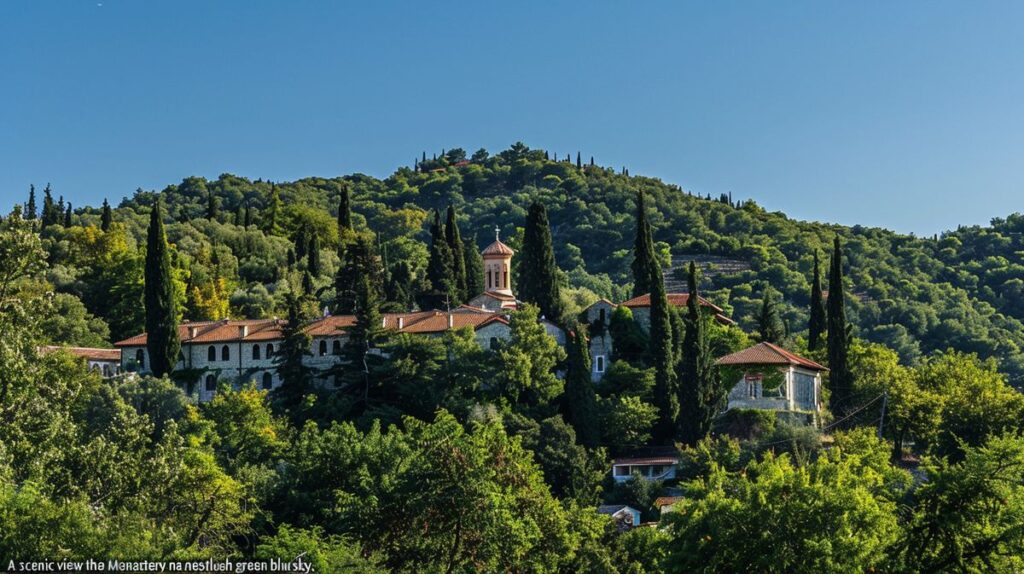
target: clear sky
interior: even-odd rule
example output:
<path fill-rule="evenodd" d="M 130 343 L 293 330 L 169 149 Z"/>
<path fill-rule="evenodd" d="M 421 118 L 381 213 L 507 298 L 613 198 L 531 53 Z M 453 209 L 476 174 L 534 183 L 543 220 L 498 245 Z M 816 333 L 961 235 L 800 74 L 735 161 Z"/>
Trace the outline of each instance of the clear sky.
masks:
<path fill-rule="evenodd" d="M 664 179 L 700 193 L 728 192 L 802 219 L 871 225 L 927 234 L 1021 210 L 1024 161 L 1024 2 L 707 2 L 324 2 L 248 1 L 6 0 L 0 3 L 0 207 L 24 200 L 30 183 L 52 186 L 76 205 L 118 200 L 138 187 L 157 189 L 193 174 L 214 178 L 222 172 L 280 180 L 355 172 L 384 176 L 421 153 L 454 147 L 497 151 L 520 139 L 532 147 L 595 157 L 597 162 Z"/>

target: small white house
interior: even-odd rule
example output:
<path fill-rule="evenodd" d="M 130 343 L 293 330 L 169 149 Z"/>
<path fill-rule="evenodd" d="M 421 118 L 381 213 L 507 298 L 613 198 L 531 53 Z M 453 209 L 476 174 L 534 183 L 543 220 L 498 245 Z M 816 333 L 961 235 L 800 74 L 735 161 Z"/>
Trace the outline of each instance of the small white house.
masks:
<path fill-rule="evenodd" d="M 641 524 L 641 512 L 638 510 L 627 505 L 600 505 L 596 511 L 600 514 L 611 516 L 620 531 L 628 530 L 636 527 Z"/>
<path fill-rule="evenodd" d="M 613 461 L 612 470 L 613 479 L 617 482 L 623 482 L 630 479 L 634 472 L 642 477 L 651 480 L 671 480 L 675 479 L 680 457 L 674 454 L 669 455 L 642 457 L 618 458 Z"/>

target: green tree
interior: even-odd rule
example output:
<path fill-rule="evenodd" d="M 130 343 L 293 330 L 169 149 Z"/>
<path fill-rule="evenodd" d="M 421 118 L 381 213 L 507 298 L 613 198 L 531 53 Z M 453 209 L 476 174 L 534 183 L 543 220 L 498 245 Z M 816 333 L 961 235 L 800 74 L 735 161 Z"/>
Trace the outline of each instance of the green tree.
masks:
<path fill-rule="evenodd" d="M 563 390 L 563 381 L 556 376 L 555 367 L 566 358 L 566 353 L 538 320 L 539 309 L 531 304 L 524 304 L 522 308 L 510 314 L 510 339 L 498 349 L 498 355 L 501 366 L 498 377 L 498 390 L 513 403 L 521 403 L 529 405 L 546 404 L 560 395 Z"/>
<path fill-rule="evenodd" d="M 281 215 L 282 205 L 279 193 L 275 184 L 272 183 L 269 198 L 266 209 L 262 213 L 262 228 L 264 232 L 269 235 L 274 234 L 278 231 L 279 219 Z"/>
<path fill-rule="evenodd" d="M 147 347 L 151 372 L 158 377 L 171 373 L 178 359 L 180 347 L 178 331 L 178 314 L 170 262 L 170 253 L 163 225 L 160 200 L 158 198 L 151 211 L 148 232 L 144 279 L 144 302 L 146 318 Z"/>
<path fill-rule="evenodd" d="M 106 197 L 103 202 L 101 218 L 101 227 L 102 231 L 107 232 L 109 231 L 112 223 L 112 212 L 109 204 Z"/>
<path fill-rule="evenodd" d="M 308 366 L 304 364 L 304 357 L 311 356 L 311 339 L 305 330 L 305 325 L 311 317 L 301 297 L 289 293 L 287 302 L 288 306 L 288 321 L 283 330 L 283 341 L 274 356 L 276 371 L 282 382 L 280 386 L 274 389 L 270 395 L 279 411 L 288 413 L 293 420 L 300 420 L 302 415 L 300 408 L 307 394 L 312 393 L 313 374 Z"/>
<path fill-rule="evenodd" d="M 211 221 L 216 221 L 219 219 L 220 209 L 220 200 L 216 195 L 212 189 L 207 192 L 205 218 Z"/>
<path fill-rule="evenodd" d="M 470 296 L 476 294 L 468 292 L 466 262 L 464 253 L 465 249 L 457 223 L 455 208 L 451 205 L 447 207 L 445 230 L 445 239 L 452 256 L 454 280 L 458 293 L 458 299 L 460 303 L 468 300 Z"/>
<path fill-rule="evenodd" d="M 37 217 L 37 208 L 34 185 L 30 185 L 30 191 L 27 203 L 25 208 L 24 219 L 29 220 L 35 220 Z"/>
<path fill-rule="evenodd" d="M 591 374 L 591 362 L 589 342 L 585 325 L 579 324 L 567 334 L 567 345 L 568 365 L 565 381 L 565 391 L 563 397 L 563 409 L 568 423 L 572 425 L 581 444 L 589 448 L 595 448 L 600 440 L 599 417 L 597 406 L 597 401 Z"/>
<path fill-rule="evenodd" d="M 853 382 L 848 363 L 848 350 L 851 337 L 846 319 L 843 277 L 842 250 L 838 235 L 834 240 L 834 246 L 829 277 L 829 291 L 827 303 L 828 314 L 827 329 L 827 351 L 829 372 L 830 402 L 830 410 L 837 416 L 842 416 L 847 409 L 851 408 L 849 403 Z"/>
<path fill-rule="evenodd" d="M 315 232 L 310 236 L 308 251 L 308 260 L 307 269 L 314 278 L 318 278 L 323 272 L 321 260 L 320 247 L 320 241 L 319 237 Z"/>
<path fill-rule="evenodd" d="M 814 262 L 811 295 L 809 328 L 808 337 L 808 351 L 815 351 L 821 346 L 823 334 L 826 332 L 827 324 L 825 304 L 822 289 L 819 262 L 819 254 L 816 249 L 814 252 Z"/>
<path fill-rule="evenodd" d="M 761 341 L 776 344 L 780 343 L 785 336 L 785 328 L 779 315 L 777 303 L 774 297 L 774 291 L 770 285 L 765 287 L 762 298 L 762 302 L 760 312 L 757 318 L 758 326 L 758 334 Z"/>
<path fill-rule="evenodd" d="M 312 566 L 314 572 L 343 572 L 351 574 L 383 574 L 388 571 L 381 565 L 379 556 L 364 557 L 359 545 L 344 537 L 324 534 L 322 527 L 317 526 L 307 529 L 297 528 L 283 523 L 275 535 L 262 537 L 256 548 L 255 557 L 262 560 L 279 560 L 286 563 L 294 561 L 300 555 L 304 561 Z"/>
<path fill-rule="evenodd" d="M 679 437 L 684 443 L 692 445 L 707 435 L 711 428 L 713 419 L 722 409 L 727 391 L 715 366 L 708 339 L 710 318 L 701 312 L 698 288 L 698 273 L 695 263 L 691 262 L 689 268 L 688 284 L 689 292 L 681 359 L 677 385 L 679 390 L 679 416 L 678 421 Z"/>
<path fill-rule="evenodd" d="M 57 206 L 52 197 L 52 192 L 49 182 L 44 189 L 44 197 L 41 218 L 41 228 L 45 229 L 47 227 L 57 224 L 60 215 Z"/>
<path fill-rule="evenodd" d="M 454 306 L 460 303 L 457 282 L 455 276 L 452 252 L 445 238 L 445 231 L 439 212 L 435 211 L 431 232 L 430 255 L 426 273 L 430 286 L 429 290 L 419 295 L 419 304 L 422 309 L 443 309 L 447 306 Z"/>
<path fill-rule="evenodd" d="M 342 185 L 340 191 L 338 214 L 338 228 L 344 230 L 354 230 L 352 218 L 350 190 L 348 185 Z"/>
<path fill-rule="evenodd" d="M 655 254 L 651 227 L 647 219 L 646 207 L 644 193 L 639 190 L 636 195 L 637 210 L 636 215 L 636 233 L 633 250 L 633 261 L 631 265 L 633 280 L 633 296 L 636 297 L 653 292 L 652 279 L 655 275 L 654 271 L 656 267 L 661 270 Z"/>
<path fill-rule="evenodd" d="M 671 313 L 660 267 L 652 267 L 649 343 L 648 353 L 655 370 L 654 404 L 658 409 L 658 417 L 652 433 L 653 440 L 659 444 L 671 444 L 676 431 L 676 425 L 680 408 L 675 368 L 674 346 L 672 335 Z"/>
<path fill-rule="evenodd" d="M 464 262 L 466 281 L 466 287 L 467 301 L 484 291 L 484 269 L 482 255 L 474 240 L 471 235 L 468 240 L 464 241 L 462 255 Z"/>
<path fill-rule="evenodd" d="M 561 317 L 561 303 L 550 228 L 546 209 L 543 204 L 535 201 L 529 207 L 519 260 L 517 292 L 520 299 L 537 305 L 543 315 L 553 321 L 559 321 Z"/>

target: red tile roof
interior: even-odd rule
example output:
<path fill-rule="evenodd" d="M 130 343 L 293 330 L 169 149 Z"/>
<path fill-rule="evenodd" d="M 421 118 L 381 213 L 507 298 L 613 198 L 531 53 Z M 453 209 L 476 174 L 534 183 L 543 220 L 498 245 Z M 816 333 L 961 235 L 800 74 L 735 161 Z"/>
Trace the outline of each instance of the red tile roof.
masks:
<path fill-rule="evenodd" d="M 277 319 L 241 320 L 224 320 L 214 321 L 186 322 L 179 325 L 178 330 L 179 339 L 184 343 L 208 343 L 275 340 L 283 338 L 283 328 L 288 322 Z M 143 333 L 115 343 L 115 347 L 136 346 L 145 346 L 147 342 L 147 334 Z"/>
<path fill-rule="evenodd" d="M 515 251 L 511 248 L 499 240 L 496 240 L 482 251 L 481 255 L 485 257 L 490 256 L 509 256 L 514 255 Z"/>
<path fill-rule="evenodd" d="M 818 371 L 827 371 L 827 368 L 813 361 L 799 356 L 771 343 L 763 342 L 748 348 L 718 359 L 715 364 L 722 365 L 794 365 Z"/>
<path fill-rule="evenodd" d="M 654 507 L 659 508 L 665 506 L 669 506 L 683 500 L 684 496 L 665 496 L 663 497 L 658 497 L 654 502 Z"/>
<path fill-rule="evenodd" d="M 66 351 L 75 356 L 81 357 L 88 360 L 101 361 L 120 361 L 121 357 L 121 353 L 120 349 L 89 348 L 81 347 L 47 346 L 43 346 L 38 349 L 41 354 L 46 354 L 57 351 L 62 350 Z"/>
<path fill-rule="evenodd" d="M 735 321 L 725 315 L 723 309 L 702 297 L 698 297 L 698 301 L 701 306 L 711 309 L 715 312 L 715 318 L 719 323 L 728 324 L 735 324 Z M 651 303 L 650 298 L 650 294 L 648 293 L 633 298 L 624 302 L 619 304 L 629 308 L 641 308 L 650 307 Z M 689 297 L 689 293 L 667 293 L 667 299 L 670 305 L 677 307 L 684 307 L 688 304 Z"/>

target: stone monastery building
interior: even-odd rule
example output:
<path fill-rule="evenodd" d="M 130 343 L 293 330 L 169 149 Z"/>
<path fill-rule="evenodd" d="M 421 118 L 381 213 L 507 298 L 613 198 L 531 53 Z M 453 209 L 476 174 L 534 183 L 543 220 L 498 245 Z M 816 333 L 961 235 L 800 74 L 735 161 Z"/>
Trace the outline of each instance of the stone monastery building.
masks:
<path fill-rule="evenodd" d="M 179 327 L 181 353 L 175 370 L 196 372 L 193 388 L 201 401 L 210 400 L 216 392 L 220 380 L 239 382 L 255 381 L 262 389 L 273 389 L 282 384 L 276 370 L 275 354 L 283 342 L 286 320 L 272 319 L 184 322 Z M 437 336 L 451 329 L 472 328 L 478 343 L 485 348 L 494 349 L 510 336 L 508 314 L 520 305 L 512 291 L 511 260 L 516 252 L 497 238 L 483 252 L 485 290 L 466 304 L 447 311 L 433 310 L 382 314 L 382 326 L 395 332 Z M 737 366 L 749 359 L 751 369 L 759 374 L 765 367 L 785 369 L 786 384 L 767 394 L 760 385 L 748 385 L 749 376 L 738 382 L 730 397 L 730 407 L 734 406 L 818 412 L 820 399 L 821 373 L 825 368 L 773 346 L 770 350 L 752 349 L 727 358 L 729 366 Z M 324 372 L 339 362 L 347 337 L 347 329 L 355 324 L 355 315 L 326 315 L 309 323 L 304 329 L 311 339 L 310 355 L 304 361 L 314 370 Z M 641 329 L 648 333 L 650 324 L 650 295 L 646 294 L 617 304 L 601 298 L 584 311 L 586 322 L 608 325 L 613 311 L 620 305 L 629 308 Z M 147 335 L 143 333 L 114 344 L 120 351 L 120 371 L 145 373 L 149 371 Z M 609 365 L 615 343 L 606 328 L 593 335 L 590 345 L 593 381 L 600 381 Z M 722 324 L 734 324 L 721 308 L 700 297 L 699 304 L 714 313 L 715 320 Z M 565 346 L 566 334 L 559 326 L 541 317 L 546 330 L 561 345 Z M 685 293 L 668 293 L 669 305 L 685 307 L 690 296 Z M 332 381 L 320 381 L 329 387 Z"/>

